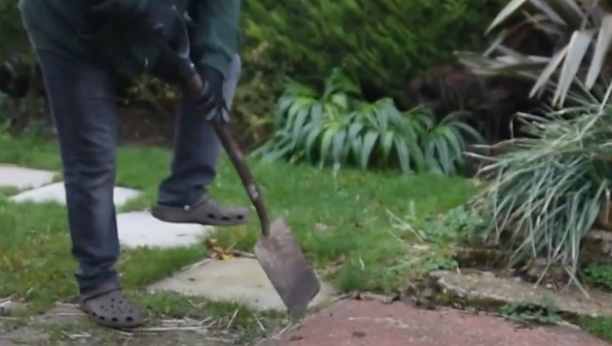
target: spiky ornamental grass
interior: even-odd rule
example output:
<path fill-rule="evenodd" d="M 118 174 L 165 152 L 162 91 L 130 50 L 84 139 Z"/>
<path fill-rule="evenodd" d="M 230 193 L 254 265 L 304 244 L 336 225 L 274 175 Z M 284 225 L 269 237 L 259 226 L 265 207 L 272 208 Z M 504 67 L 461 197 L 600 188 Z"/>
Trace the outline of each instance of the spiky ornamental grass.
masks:
<path fill-rule="evenodd" d="M 487 34 L 497 31 L 495 38 L 484 54 L 469 52 L 456 52 L 459 61 L 476 73 L 482 75 L 500 75 L 517 76 L 530 79 L 535 82 L 530 92 L 531 96 L 541 96 L 553 86 L 554 95 L 551 103 L 560 106 L 564 104 L 576 79 L 582 80 L 585 90 L 592 91 L 604 78 L 609 78 L 612 59 L 612 1 L 550 0 L 511 0 L 498 14 L 487 30 Z M 524 51 L 525 47 L 533 47 L 529 44 L 523 45 L 525 39 L 534 36 L 539 37 L 540 48 L 551 46 L 550 51 L 536 55 L 532 52 Z"/>
<path fill-rule="evenodd" d="M 524 121 L 526 129 L 535 138 L 518 138 L 501 143 L 509 151 L 497 157 L 487 157 L 491 161 L 481 172 L 493 172 L 494 178 L 490 185 L 478 196 L 477 203 L 480 208 L 490 214 L 490 222 L 481 235 L 488 239 L 500 240 L 502 232 L 508 232 L 510 241 L 504 245 L 513 248 L 507 262 L 510 267 L 538 256 L 546 256 L 549 267 L 554 264 L 561 264 L 570 276 L 570 283 L 580 284 L 577 278 L 581 240 L 591 229 L 603 204 L 609 202 L 612 173 L 612 107 L 608 104 L 609 90 L 604 102 L 598 105 L 569 108 L 549 113 L 544 117 L 522 114 L 518 115 Z"/>

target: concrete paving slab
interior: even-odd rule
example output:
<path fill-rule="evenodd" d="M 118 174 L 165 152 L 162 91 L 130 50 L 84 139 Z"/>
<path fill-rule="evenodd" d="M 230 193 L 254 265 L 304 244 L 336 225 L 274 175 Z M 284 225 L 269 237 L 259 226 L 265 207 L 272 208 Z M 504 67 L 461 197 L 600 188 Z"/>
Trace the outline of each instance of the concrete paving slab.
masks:
<path fill-rule="evenodd" d="M 85 321 L 87 317 L 84 312 L 79 309 L 76 304 L 70 304 L 56 303 L 54 307 L 42 314 L 34 316 L 31 320 L 38 326 L 66 325 L 76 323 L 80 321 Z"/>
<path fill-rule="evenodd" d="M 306 318 L 301 328 L 290 332 L 278 338 L 266 341 L 261 346 L 392 346 L 574 346 L 610 346 L 609 344 L 592 336 L 577 328 L 567 326 L 535 326 L 531 328 L 521 328 L 509 321 L 489 315 L 474 315 L 455 310 L 443 308 L 432 310 L 419 309 L 413 306 L 399 302 L 391 304 L 350 300 L 345 300 Z"/>
<path fill-rule="evenodd" d="M 59 182 L 40 187 L 35 189 L 22 192 L 10 198 L 13 201 L 18 203 L 25 202 L 43 203 L 44 202 L 53 202 L 65 205 L 66 203 L 64 182 Z M 120 207 L 129 201 L 139 196 L 140 192 L 132 189 L 121 187 L 115 187 L 114 194 L 114 199 L 116 207 Z"/>
<path fill-rule="evenodd" d="M 147 211 L 136 211 L 134 212 L 121 213 L 117 215 L 119 238 L 123 246 L 130 247 L 153 247 L 164 248 L 189 246 L 199 243 L 205 234 L 213 230 L 213 227 L 207 227 L 196 224 L 177 224 L 164 222 L 156 219 Z"/>
<path fill-rule="evenodd" d="M 0 164 L 0 187 L 12 187 L 20 190 L 36 188 L 52 183 L 56 174 L 56 172 L 22 167 L 14 165 Z"/>
<path fill-rule="evenodd" d="M 7 340 L 0 339 L 0 346 L 20 346 L 16 344 L 11 341 Z"/>
<path fill-rule="evenodd" d="M 227 260 L 213 260 L 207 264 L 186 270 L 153 285 L 149 288 L 154 291 L 172 291 L 186 295 L 200 296 L 213 300 L 221 300 L 241 303 L 256 309 L 265 310 L 276 310 L 283 311 L 287 309 L 256 259 L 248 258 L 235 258 Z M 313 307 L 325 302 L 335 294 L 334 289 L 323 281 L 321 290 L 309 307 Z"/>
<path fill-rule="evenodd" d="M 0 340 L 3 340 L 9 343 L 12 342 L 16 344 L 37 345 L 50 345 L 49 339 L 50 337 L 48 333 L 39 329 L 28 326 L 22 328 L 16 329 L 7 333 L 3 334 L 0 338 Z"/>
<path fill-rule="evenodd" d="M 588 292 L 590 297 L 585 296 L 583 292 L 577 288 L 569 289 L 563 291 L 547 289 L 543 285 L 537 286 L 527 282 L 514 278 L 499 277 L 490 272 L 460 273 L 453 271 L 436 271 L 429 274 L 435 281 L 438 287 L 447 295 L 462 300 L 466 299 L 478 305 L 486 306 L 490 308 L 499 307 L 510 304 L 527 303 L 544 308 L 549 304 L 553 304 L 562 314 L 576 316 L 604 317 L 612 315 L 612 298 L 608 292 L 601 291 L 595 288 L 589 288 Z"/>

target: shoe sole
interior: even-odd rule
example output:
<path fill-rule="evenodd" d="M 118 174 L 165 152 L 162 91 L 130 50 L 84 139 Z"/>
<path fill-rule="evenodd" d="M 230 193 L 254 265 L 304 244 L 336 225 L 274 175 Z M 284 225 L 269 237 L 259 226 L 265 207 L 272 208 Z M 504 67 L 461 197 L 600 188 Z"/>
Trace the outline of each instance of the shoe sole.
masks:
<path fill-rule="evenodd" d="M 157 205 L 151 208 L 151 215 L 157 219 L 164 222 L 182 224 L 200 224 L 206 226 L 234 226 L 246 224 L 248 217 L 243 218 L 238 220 L 224 220 L 210 221 L 210 219 L 207 221 L 200 220 L 196 218 L 190 216 L 181 211 L 177 211 L 176 209 Z"/>

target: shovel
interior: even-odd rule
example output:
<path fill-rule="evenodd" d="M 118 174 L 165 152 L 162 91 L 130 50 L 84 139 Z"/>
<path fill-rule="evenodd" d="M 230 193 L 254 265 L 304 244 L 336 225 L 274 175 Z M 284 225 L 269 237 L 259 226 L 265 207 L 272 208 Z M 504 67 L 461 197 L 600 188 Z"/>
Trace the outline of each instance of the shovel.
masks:
<path fill-rule="evenodd" d="M 219 115 L 211 119 L 215 130 L 238 174 L 246 191 L 256 210 L 261 226 L 261 237 L 257 242 L 254 248 L 255 256 L 292 317 L 297 318 L 303 317 L 310 303 L 320 290 L 320 283 L 313 269 L 283 218 L 270 222 L 266 206 L 254 178 L 240 149 Z M 193 64 L 190 59 L 190 47 L 186 27 L 183 26 L 178 38 L 178 49 L 174 50 L 157 35 L 157 42 L 165 57 L 176 65 L 184 79 L 188 81 L 191 92 L 196 95 L 202 92 L 203 83 Z M 185 20 L 190 21 L 186 16 Z"/>

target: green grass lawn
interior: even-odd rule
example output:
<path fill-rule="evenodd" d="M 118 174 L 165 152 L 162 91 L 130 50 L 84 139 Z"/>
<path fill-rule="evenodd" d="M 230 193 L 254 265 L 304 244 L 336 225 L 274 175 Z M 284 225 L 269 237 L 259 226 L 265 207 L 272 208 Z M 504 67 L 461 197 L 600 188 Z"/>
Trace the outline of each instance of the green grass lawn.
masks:
<path fill-rule="evenodd" d="M 277 163 L 273 164 L 251 161 L 254 173 L 258 179 L 273 218 L 284 217 L 316 267 L 330 274 L 329 279 L 341 290 L 376 290 L 387 292 L 401 287 L 414 268 L 407 264 L 408 249 L 405 241 L 396 236 L 406 238 L 411 232 L 402 233 L 392 227 L 390 213 L 402 217 L 408 216 L 413 227 L 419 227 L 431 219 L 463 204 L 477 189 L 473 182 L 460 178 L 449 178 L 432 175 L 401 175 L 389 173 L 366 173 L 362 171 L 343 169 L 336 174 L 331 170 Z M 72 274 L 76 267 L 71 255 L 64 208 L 56 205 L 12 205 L 6 197 L 15 192 L 9 189 L 0 191 L 0 290 L 0 297 L 16 294 L 43 307 L 54 301 L 73 299 L 76 289 Z M 167 150 L 151 148 L 123 147 L 118 152 L 118 185 L 143 190 L 145 194 L 122 210 L 139 209 L 154 203 L 158 182 L 168 174 L 170 154 Z M 127 289 L 137 289 L 203 257 L 202 245 L 186 249 L 168 250 L 131 250 L 123 252 L 119 266 Z M 0 162 L 21 164 L 30 167 L 60 170 L 60 161 L 55 143 L 31 137 L 15 139 L 5 135 L 0 137 Z M 211 191 L 223 203 L 248 204 L 248 199 L 225 155 L 220 164 L 218 177 Z M 254 210 L 250 223 L 245 226 L 219 229 L 213 235 L 222 245 L 250 251 L 259 234 L 258 223 Z"/>

